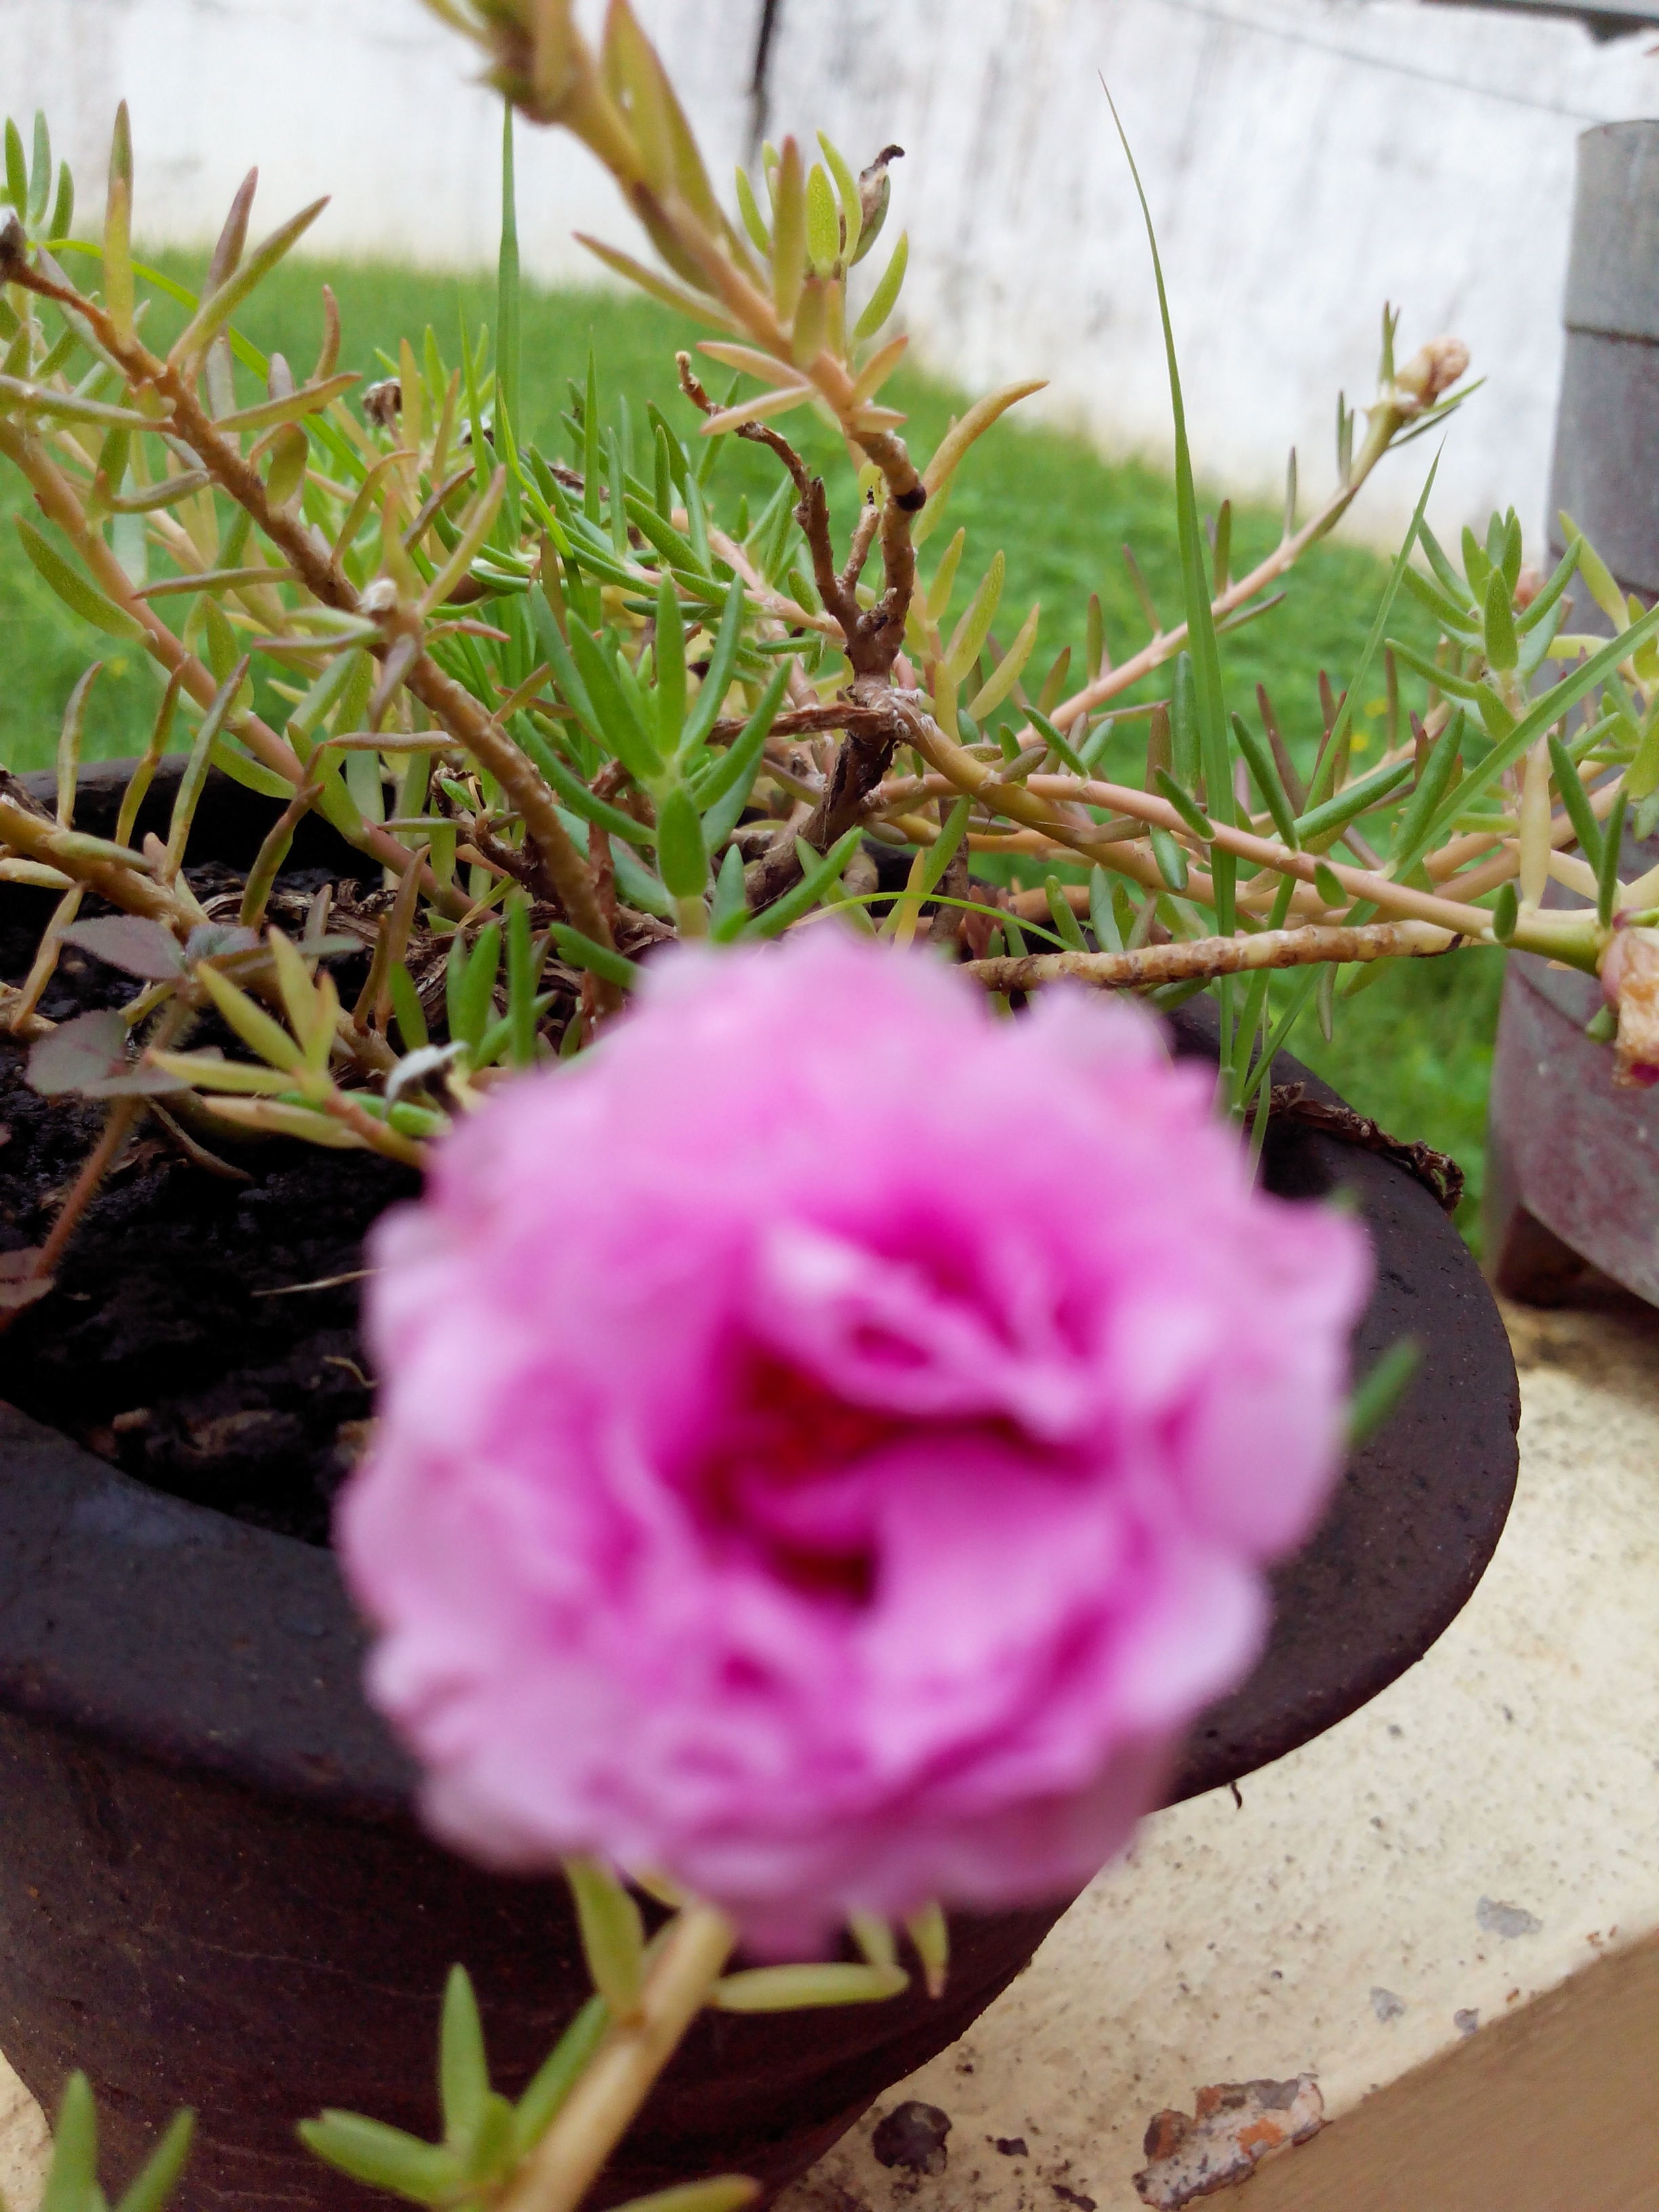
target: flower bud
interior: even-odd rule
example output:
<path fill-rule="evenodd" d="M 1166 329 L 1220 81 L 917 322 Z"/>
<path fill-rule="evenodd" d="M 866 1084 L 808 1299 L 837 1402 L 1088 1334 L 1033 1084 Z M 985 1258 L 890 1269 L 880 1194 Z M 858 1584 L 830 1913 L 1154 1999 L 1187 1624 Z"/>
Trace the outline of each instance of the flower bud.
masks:
<path fill-rule="evenodd" d="M 854 262 L 863 259 L 873 246 L 885 222 L 890 193 L 890 161 L 903 156 L 903 148 L 890 143 L 859 176 L 859 184 L 861 223 L 859 242 Z"/>
<path fill-rule="evenodd" d="M 1404 411 L 1413 413 L 1432 407 L 1443 394 L 1468 370 L 1470 356 L 1468 348 L 1460 339 L 1443 336 L 1429 341 L 1395 374 L 1395 391 L 1406 405 Z"/>
<path fill-rule="evenodd" d="M 1513 592 L 1513 605 L 1517 612 L 1524 611 L 1538 596 L 1542 581 L 1539 570 L 1530 563 L 1525 563 L 1519 570 Z"/>
<path fill-rule="evenodd" d="M 1659 930 L 1640 927 L 1616 928 L 1601 961 L 1601 976 L 1605 1000 L 1618 1016 L 1613 1081 L 1620 1088 L 1647 1088 L 1659 1082 Z"/>

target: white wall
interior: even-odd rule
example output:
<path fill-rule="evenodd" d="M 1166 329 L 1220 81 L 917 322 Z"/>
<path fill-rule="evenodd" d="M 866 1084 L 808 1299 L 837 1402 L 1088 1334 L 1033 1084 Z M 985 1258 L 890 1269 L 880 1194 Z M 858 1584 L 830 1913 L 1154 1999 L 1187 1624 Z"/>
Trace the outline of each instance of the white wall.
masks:
<path fill-rule="evenodd" d="M 890 138 L 909 149 L 896 173 L 898 216 L 913 234 L 908 319 L 922 355 L 967 386 L 1046 374 L 1045 405 L 1115 451 L 1166 452 L 1167 405 L 1146 247 L 1098 77 L 1109 79 L 1139 159 L 1164 248 L 1200 470 L 1236 489 L 1278 495 L 1286 447 L 1297 442 L 1310 491 L 1329 482 L 1335 392 L 1370 392 L 1382 300 L 1403 305 L 1402 346 L 1444 330 L 1463 336 L 1489 383 L 1453 429 L 1433 512 L 1448 526 L 1513 500 L 1532 529 L 1541 525 L 1561 344 L 1559 322 L 1577 132 L 1595 121 L 1659 111 L 1659 66 L 1649 33 L 1598 46 L 1573 23 L 1395 0 L 782 0 L 770 85 L 772 131 L 826 126 L 860 161 Z M 4 105 L 22 119 L 45 104 L 94 204 L 115 100 L 130 98 L 137 143 L 139 233 L 153 241 L 205 239 L 246 165 L 258 160 L 267 222 L 325 188 L 336 197 L 313 235 L 319 252 L 393 255 L 447 267 L 494 259 L 498 116 L 466 50 L 412 0 L 0 0 Z M 757 0 L 655 0 L 643 8 L 721 171 L 744 149 Z M 520 222 L 526 267 L 550 279 L 591 269 L 569 233 L 586 227 L 631 246 L 629 221 L 579 148 L 520 131 Z M 1425 443 L 1394 464 L 1364 506 L 1360 526 L 1382 536 L 1407 515 L 1429 454 Z"/>

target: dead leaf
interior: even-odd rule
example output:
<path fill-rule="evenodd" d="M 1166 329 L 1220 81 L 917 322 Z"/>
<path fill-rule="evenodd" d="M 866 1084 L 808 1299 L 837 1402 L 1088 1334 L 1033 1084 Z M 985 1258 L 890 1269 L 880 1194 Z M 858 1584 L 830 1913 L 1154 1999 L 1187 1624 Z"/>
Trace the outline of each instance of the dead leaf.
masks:
<path fill-rule="evenodd" d="M 15 1311 L 46 1296 L 55 1285 L 54 1276 L 33 1276 L 31 1272 L 40 1259 L 41 1248 L 35 1247 L 0 1253 L 0 1312 Z"/>
<path fill-rule="evenodd" d="M 93 1097 L 161 1095 L 187 1088 L 179 1079 L 153 1068 L 136 1066 L 127 1060 L 127 1027 L 119 1012 L 106 1010 L 82 1014 L 39 1039 L 30 1049 L 27 1079 L 37 1091 L 46 1097 L 76 1094 Z"/>
<path fill-rule="evenodd" d="M 148 981 L 168 981 L 184 972 L 185 953 L 173 935 L 161 922 L 132 915 L 77 921 L 64 932 L 63 941 L 127 974 Z"/>

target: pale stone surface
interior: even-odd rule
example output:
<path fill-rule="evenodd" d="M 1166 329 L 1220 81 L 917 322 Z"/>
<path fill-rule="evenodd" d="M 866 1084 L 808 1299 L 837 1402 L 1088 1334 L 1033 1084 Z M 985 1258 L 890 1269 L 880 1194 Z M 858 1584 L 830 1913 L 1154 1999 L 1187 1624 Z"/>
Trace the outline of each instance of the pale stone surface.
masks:
<path fill-rule="evenodd" d="M 1029 374 L 1052 380 L 1038 407 L 1081 424 L 1110 449 L 1168 456 L 1170 416 L 1145 238 L 1099 80 L 1109 81 L 1137 152 L 1162 239 L 1200 474 L 1277 498 L 1288 446 L 1297 445 L 1310 494 L 1329 485 L 1335 394 L 1370 395 L 1382 301 L 1404 305 L 1403 338 L 1458 332 L 1491 383 L 1456 427 L 1442 463 L 1431 519 L 1443 531 L 1513 501 L 1531 534 L 1541 528 L 1562 346 L 1559 322 L 1577 133 L 1591 123 L 1653 112 L 1659 80 L 1650 32 L 1599 45 L 1571 21 L 1393 0 L 777 0 L 769 128 L 831 131 L 860 163 L 890 139 L 906 146 L 895 205 L 913 240 L 908 322 L 922 353 L 969 387 Z M 141 238 L 205 244 L 250 161 L 259 161 L 267 222 L 329 190 L 336 198 L 312 239 L 319 252 L 395 256 L 438 268 L 494 264 L 498 114 L 461 42 L 408 0 L 0 0 L 6 105 L 23 119 L 44 103 L 83 184 L 83 225 L 94 222 L 115 100 L 132 102 Z M 748 145 L 758 0 L 639 0 L 696 119 L 720 188 Z M 586 228 L 634 248 L 633 225 L 583 150 L 546 133 L 520 132 L 520 219 L 525 267 L 544 279 L 594 274 L 570 233 Z M 1428 465 L 1424 445 L 1368 490 L 1352 526 L 1382 539 L 1405 523 Z"/>
<path fill-rule="evenodd" d="M 0 2058 L 0 2201 L 13 2212 L 31 2212 L 39 2193 L 48 2144 L 46 2125 L 40 2109 L 11 2070 Z"/>
<path fill-rule="evenodd" d="M 783 2200 L 786 2212 L 850 2212 L 846 2194 L 881 2212 L 1133 2212 L 1146 2122 L 1162 2107 L 1191 2109 L 1197 2086 L 1312 2075 L 1329 2118 L 1589 1962 L 1659 1928 L 1659 1881 L 1651 1846 L 1659 1810 L 1659 1316 L 1620 1306 L 1601 1313 L 1509 1314 L 1522 1374 L 1522 1475 L 1516 1505 L 1494 1562 L 1469 1607 L 1424 1661 L 1359 1715 L 1242 1786 L 1242 1807 L 1224 1790 L 1148 1821 L 1131 1856 L 1103 1875 L 1055 1930 L 1030 1969 L 959 2045 L 887 2095 L 861 2128 Z M 876 2164 L 869 2141 L 880 2116 L 909 2096 L 943 2108 L 952 2120 L 944 2172 L 921 2178 Z M 39 2115 L 0 2069 L 0 2182 L 15 2212 L 31 2212 L 41 2134 Z M 994 2139 L 1024 2142 L 1024 2155 L 1000 2154 Z"/>

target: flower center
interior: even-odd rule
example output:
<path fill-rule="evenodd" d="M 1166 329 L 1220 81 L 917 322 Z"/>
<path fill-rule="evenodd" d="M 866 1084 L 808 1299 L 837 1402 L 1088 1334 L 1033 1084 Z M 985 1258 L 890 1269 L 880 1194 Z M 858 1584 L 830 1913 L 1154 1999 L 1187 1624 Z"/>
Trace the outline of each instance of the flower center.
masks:
<path fill-rule="evenodd" d="M 717 1544 L 748 1553 L 779 1578 L 805 1594 L 863 1606 L 871 1601 L 876 1581 L 876 1534 L 872 1456 L 916 1425 L 898 1417 L 847 1402 L 818 1380 L 752 1346 L 737 1360 L 724 1405 L 691 1470 L 688 1487 L 703 1523 Z"/>

